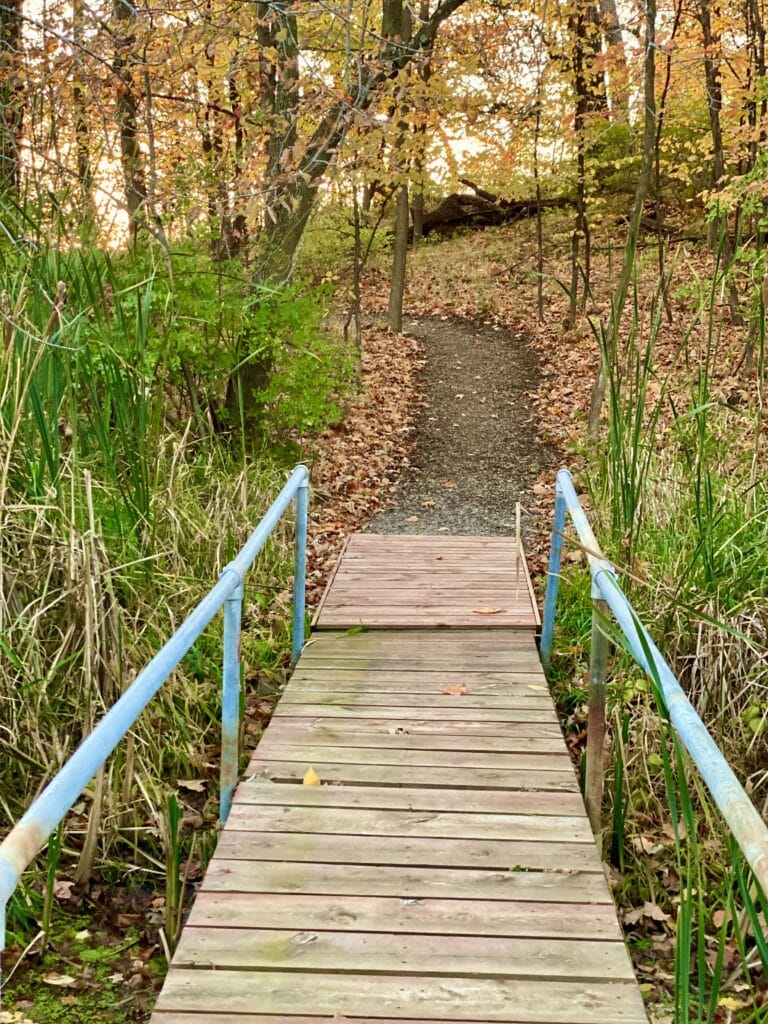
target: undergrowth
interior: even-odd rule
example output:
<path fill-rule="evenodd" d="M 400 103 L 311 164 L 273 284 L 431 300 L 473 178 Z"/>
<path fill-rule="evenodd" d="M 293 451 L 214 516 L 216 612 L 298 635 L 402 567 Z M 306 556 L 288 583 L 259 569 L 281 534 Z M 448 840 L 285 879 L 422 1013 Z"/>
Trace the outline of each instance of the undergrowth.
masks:
<path fill-rule="evenodd" d="M 631 324 L 617 358 L 610 363 L 604 442 L 582 453 L 582 484 L 601 545 L 618 570 L 625 589 L 717 743 L 764 817 L 768 802 L 768 496 L 762 400 L 765 349 L 764 314 L 760 314 L 756 376 L 735 405 L 723 402 L 711 386 L 721 347 L 715 279 L 707 283 L 681 334 L 677 357 L 661 370 L 655 353 L 662 304 L 641 311 L 637 294 Z M 609 690 L 609 718 L 611 725 L 604 845 L 614 868 L 615 888 L 643 975 L 670 998 L 669 1010 L 676 1023 L 763 1019 L 767 999 L 768 937 L 765 899 L 669 722 L 657 680 L 645 678 L 617 636 Z M 577 731 L 583 722 L 590 605 L 585 570 L 570 567 L 565 571 L 558 646 L 552 667 L 557 689 Z M 673 957 L 673 975 L 662 963 Z"/>
<path fill-rule="evenodd" d="M 355 373 L 351 356 L 338 341 L 320 331 L 329 291 L 300 284 L 254 297 L 241 267 L 215 265 L 201 252 L 112 257 L 102 252 L 63 251 L 42 243 L 33 249 L 7 244 L 0 253 L 2 339 L 0 370 L 0 795 L 6 830 L 214 582 L 260 518 L 301 453 L 298 440 L 339 420 L 343 395 Z M 23 880 L 8 911 L 9 942 L 18 952 L 31 941 L 38 954 L 66 915 L 113 902 L 117 886 L 146 911 L 152 898 L 170 904 L 198 877 L 214 838 L 220 722 L 221 623 L 214 620 L 67 817 L 63 831 Z M 263 699 L 282 680 L 288 650 L 293 531 L 290 520 L 281 523 L 251 572 L 245 595 L 242 650 L 248 707 L 268 713 Z M 261 405 L 260 434 L 244 437 L 226 417 L 226 388 L 242 357 L 244 329 L 253 353 L 269 349 L 276 367 L 269 388 L 247 398 Z M 173 948 L 180 917 L 161 913 L 154 934 L 162 943 L 147 958 Z"/>

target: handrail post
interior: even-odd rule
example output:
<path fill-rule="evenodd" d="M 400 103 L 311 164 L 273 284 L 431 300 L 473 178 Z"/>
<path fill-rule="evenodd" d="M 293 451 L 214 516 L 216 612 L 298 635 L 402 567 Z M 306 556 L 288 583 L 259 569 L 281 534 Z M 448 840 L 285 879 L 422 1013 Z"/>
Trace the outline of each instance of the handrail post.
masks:
<path fill-rule="evenodd" d="M 607 602 L 603 599 L 598 580 L 592 577 L 592 615 L 589 680 L 585 797 L 586 809 L 599 851 L 602 847 L 601 814 L 604 783 L 604 755 L 606 724 L 606 676 L 609 642 L 605 629 L 608 607 Z"/>
<path fill-rule="evenodd" d="M 567 509 L 566 502 L 559 480 L 556 487 L 554 517 L 545 597 L 542 629 L 540 643 L 540 656 L 545 668 L 549 663 L 552 649 L 558 589 L 559 583 L 563 542 Z"/>
<path fill-rule="evenodd" d="M 294 575 L 294 592 L 292 634 L 292 656 L 291 663 L 294 667 L 301 654 L 304 645 L 305 635 L 306 579 L 308 516 L 308 494 L 309 484 L 307 467 L 300 467 L 305 469 L 305 479 L 296 492 L 295 560 Z"/>
<path fill-rule="evenodd" d="M 222 707 L 219 820 L 224 825 L 230 812 L 234 792 L 239 776 L 241 641 L 241 625 L 244 590 L 241 582 L 224 602 L 224 622 L 222 696 Z"/>

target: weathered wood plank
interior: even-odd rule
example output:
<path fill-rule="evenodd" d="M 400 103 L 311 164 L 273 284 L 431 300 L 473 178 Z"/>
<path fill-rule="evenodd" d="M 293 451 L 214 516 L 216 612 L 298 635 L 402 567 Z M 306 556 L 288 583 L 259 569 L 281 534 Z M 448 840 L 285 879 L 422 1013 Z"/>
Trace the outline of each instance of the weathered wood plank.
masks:
<path fill-rule="evenodd" d="M 372 747 L 393 749 L 449 751 L 455 755 L 465 751 L 516 753 L 563 754 L 562 736 L 534 737 L 518 736 L 514 733 L 506 737 L 478 735 L 423 735 L 405 731 L 362 732 L 352 724 L 345 729 L 330 729 L 308 723 L 308 728 L 301 729 L 290 719 L 281 719 L 274 722 L 265 741 L 285 743 L 309 743 L 313 745 L 334 746 Z"/>
<path fill-rule="evenodd" d="M 438 945 L 433 936 L 355 932 L 322 932 L 310 930 L 217 928 L 213 929 L 189 926 L 184 931 L 174 961 L 176 967 L 209 967 L 244 970 L 302 970 L 336 972 L 341 964 L 345 971 L 372 974 L 418 974 L 485 977 L 534 978 L 564 981 L 579 979 L 589 982 L 634 979 L 625 949 L 617 942 L 520 939 L 468 936 L 444 937 Z"/>
<path fill-rule="evenodd" d="M 456 753 L 451 751 L 359 746 L 342 746 L 338 747 L 282 742 L 268 733 L 258 747 L 255 757 L 257 763 L 260 759 L 272 761 L 285 760 L 290 762 L 302 760 L 311 763 L 315 760 L 322 760 L 329 763 L 374 764 L 422 767 L 455 767 L 459 759 Z M 566 772 L 571 768 L 570 758 L 564 751 L 558 754 L 546 753 L 513 753 L 486 751 L 462 751 L 460 759 L 461 766 L 468 768 L 523 769 L 545 772 L 553 771 Z"/>
<path fill-rule="evenodd" d="M 406 1015 L 445 1021 L 484 1020 L 525 1024 L 648 1024 L 637 986 L 625 982 L 593 983 L 497 978 L 454 978 L 449 985 L 442 976 L 422 976 L 308 973 L 263 971 L 255 973 L 225 970 L 171 969 L 158 1002 L 158 1009 L 201 1012 L 226 1010 L 233 1014 L 251 1013 L 256 1004 L 263 1014 L 365 1015 L 400 1017 Z"/>
<path fill-rule="evenodd" d="M 516 723 L 494 722 L 476 722 L 468 719 L 447 721 L 431 720 L 395 721 L 373 717 L 363 719 L 336 717 L 332 719 L 295 718 L 287 715 L 272 720 L 270 728 L 277 729 L 286 726 L 296 731 L 311 732 L 320 730 L 330 735 L 331 731 L 352 732 L 356 734 L 381 733 L 389 735 L 440 735 L 457 738 L 468 736 L 500 737 L 509 740 L 544 737 L 558 739 L 562 750 L 562 732 L 558 721 Z"/>
<path fill-rule="evenodd" d="M 464 935 L 607 940 L 621 942 L 621 935 L 612 903 L 544 902 L 463 900 L 454 898 L 406 899 L 395 897 L 372 897 L 323 895 L 222 893 L 201 891 L 197 896 L 189 918 L 191 924 L 208 927 L 281 928 L 424 934 L 434 936 Z"/>
<path fill-rule="evenodd" d="M 410 810 L 415 811 L 458 811 L 468 813 L 489 813 L 579 816 L 585 813 L 583 801 L 579 792 L 499 792 L 492 790 L 409 788 L 366 786 L 307 786 L 290 783 L 257 782 L 246 779 L 237 787 L 234 802 L 266 805 Z"/>
<path fill-rule="evenodd" d="M 289 762 L 254 759 L 249 772 L 252 778 L 280 782 L 301 782 L 309 767 L 313 768 L 322 781 L 329 784 L 390 786 L 482 789 L 494 789 L 528 791 L 579 791 L 575 772 L 549 772 L 461 768 L 450 769 L 421 767 L 417 770 L 411 767 L 369 764 L 338 764 L 315 760 L 311 765 L 307 761 Z"/>
<path fill-rule="evenodd" d="M 312 670 L 305 668 L 293 674 L 285 693 L 300 689 L 319 688 L 341 691 L 353 689 L 357 691 L 392 692 L 426 692 L 432 694 L 442 694 L 446 687 L 466 686 L 466 694 L 484 694 L 504 696 L 535 695 L 548 697 L 549 690 L 544 680 L 530 671 L 486 673 L 467 671 L 426 672 L 392 672 L 362 668 L 330 669 L 320 667 Z"/>
<path fill-rule="evenodd" d="M 446 694 L 444 687 L 426 692 L 422 690 L 410 691 L 406 688 L 385 691 L 354 688 L 346 691 L 336 688 L 307 689 L 294 685 L 287 688 L 282 699 L 283 704 L 310 704 L 315 703 L 338 704 L 350 706 L 388 706 L 393 702 L 402 702 L 411 707 L 421 706 L 436 707 L 499 708 L 551 708 L 551 698 L 540 693 L 522 691 L 518 694 L 501 695 L 495 694 L 473 694 L 460 688 L 455 692 Z"/>
<path fill-rule="evenodd" d="M 426 642 L 451 646 L 457 643 L 462 645 L 474 642 L 485 644 L 492 642 L 522 644 L 535 647 L 535 641 L 530 634 L 519 634 L 513 631 L 500 631 L 490 636 L 483 627 L 479 626 L 473 630 L 469 630 L 458 635 L 437 632 L 427 629 L 420 631 L 404 630 L 393 634 L 399 639 L 411 642 Z M 347 631 L 340 630 L 326 632 L 317 636 L 313 635 L 311 640 L 312 644 L 327 644 L 337 640 L 346 646 L 370 643 L 386 643 L 387 637 L 382 637 L 375 631 L 364 631 L 351 634 Z"/>
<path fill-rule="evenodd" d="M 457 720 L 490 721 L 510 723 L 557 722 L 553 707 L 536 709 L 499 709 L 452 707 L 405 706 L 401 703 L 397 706 L 358 707 L 350 704 L 327 705 L 323 704 L 285 704 L 281 702 L 274 711 L 275 717 L 345 718 L 369 718 L 413 721 L 430 720 Z"/>
<path fill-rule="evenodd" d="M 581 815 L 566 816 L 390 810 L 378 810 L 296 806 L 284 807 L 242 804 L 234 803 L 228 823 L 229 830 L 236 830 L 339 834 L 362 836 L 414 836 L 440 838 L 488 839 L 559 842 L 563 844 L 592 842 L 593 838 L 586 817 Z"/>
<path fill-rule="evenodd" d="M 340 653 L 312 652 L 302 655 L 302 672 L 326 669 L 369 671 L 378 670 L 391 672 L 428 672 L 503 673 L 526 670 L 543 680 L 540 665 L 529 652 L 498 654 L 491 652 L 463 658 L 451 656 L 450 651 L 433 657 L 424 652 L 407 652 L 400 654 L 396 643 L 390 654 L 378 653 L 368 654 L 352 652 L 347 656 Z"/>
<path fill-rule="evenodd" d="M 418 837 L 368 836 L 295 832 L 291 834 L 278 831 L 235 831 L 228 829 L 220 835 L 215 854 L 226 859 L 257 861 L 265 860 L 304 861 L 331 864 L 391 865 L 398 866 L 477 868 L 485 870 L 584 871 L 600 873 L 602 868 L 592 841 L 581 843 L 567 843 L 539 841 L 440 839 Z"/>
<path fill-rule="evenodd" d="M 447 898 L 555 902 L 612 903 L 603 876 L 588 872 L 489 871 L 465 868 L 432 868 L 380 865 L 342 865 L 295 862 L 287 863 L 268 861 L 253 862 L 215 857 L 210 863 L 202 885 L 208 891 L 254 893 L 297 893 L 348 896 L 396 896 L 402 898 Z"/>

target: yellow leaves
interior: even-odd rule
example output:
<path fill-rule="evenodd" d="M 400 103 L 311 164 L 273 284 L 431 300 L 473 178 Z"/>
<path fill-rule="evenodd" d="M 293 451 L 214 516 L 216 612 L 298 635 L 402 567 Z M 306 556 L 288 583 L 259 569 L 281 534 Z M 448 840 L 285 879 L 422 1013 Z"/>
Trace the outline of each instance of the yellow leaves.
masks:
<path fill-rule="evenodd" d="M 460 696 L 468 692 L 468 687 L 464 682 L 456 685 L 443 688 L 443 694 L 454 696 Z"/>
<path fill-rule="evenodd" d="M 477 608 L 473 609 L 473 614 L 484 615 L 494 615 L 499 614 L 504 610 L 500 608 L 496 608 L 485 607 L 481 608 Z"/>
<path fill-rule="evenodd" d="M 303 785 L 321 785 L 321 781 L 311 765 L 303 777 Z"/>

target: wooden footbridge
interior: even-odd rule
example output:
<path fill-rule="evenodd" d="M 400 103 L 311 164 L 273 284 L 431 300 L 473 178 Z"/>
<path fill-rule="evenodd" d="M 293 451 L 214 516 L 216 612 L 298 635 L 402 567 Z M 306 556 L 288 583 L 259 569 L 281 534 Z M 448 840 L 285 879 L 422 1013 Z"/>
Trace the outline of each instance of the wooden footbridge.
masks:
<path fill-rule="evenodd" d="M 65 763 L 0 845 L 0 950 L 5 948 L 5 910 L 23 873 L 105 761 L 215 616 L 224 610 L 220 816 L 223 828 L 158 1000 L 151 1024 L 314 1024 L 349 1020 L 361 1024 L 642 1024 L 647 1020 L 577 783 L 540 665 L 535 639 L 539 620 L 522 549 L 510 538 L 353 535 L 348 542 L 316 616 L 314 632 L 305 644 L 305 585 L 308 471 L 299 465 L 245 544 L 214 585 Z M 567 470 L 559 472 L 540 652 L 545 660 L 551 650 L 563 538 L 569 513 L 592 576 L 593 615 L 586 787 L 594 822 L 599 823 L 607 642 L 604 623 L 609 611 L 637 663 L 654 681 L 671 722 L 741 850 L 757 885 L 768 893 L 768 830 L 623 592 L 615 568 L 602 557 Z M 292 651 L 295 670 L 245 774 L 238 786 L 241 615 L 244 578 L 280 519 L 296 501 L 296 549 Z"/>
<path fill-rule="evenodd" d="M 354 535 L 348 542 L 316 617 L 315 628 L 241 784 L 181 939 L 154 1015 L 152 1024 L 318 1024 L 322 1021 L 389 1022 L 514 1022 L 518 1024 L 638 1024 L 647 1020 L 568 754 L 540 666 L 534 637 L 539 621 L 524 560 L 513 539 Z M 322 784 L 302 784 L 310 768 Z"/>

